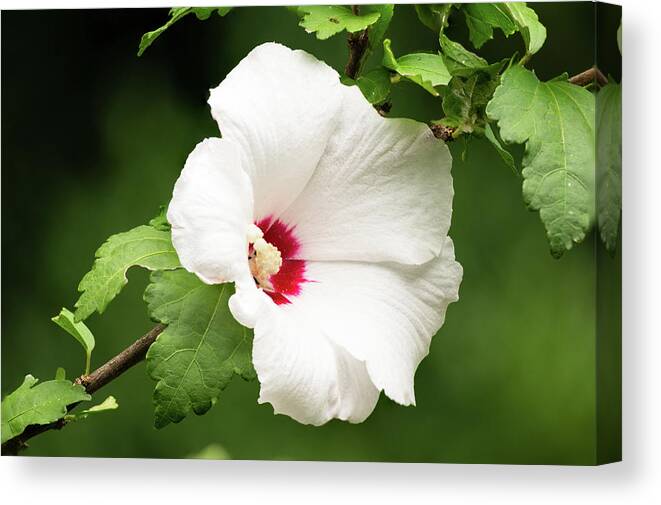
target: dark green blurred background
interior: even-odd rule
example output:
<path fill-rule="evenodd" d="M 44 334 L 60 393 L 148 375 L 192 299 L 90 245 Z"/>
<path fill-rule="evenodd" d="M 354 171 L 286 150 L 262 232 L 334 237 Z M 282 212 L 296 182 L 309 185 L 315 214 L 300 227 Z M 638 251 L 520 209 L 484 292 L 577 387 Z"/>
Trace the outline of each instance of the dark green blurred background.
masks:
<path fill-rule="evenodd" d="M 560 260 L 552 259 L 538 214 L 527 212 L 521 199 L 521 181 L 503 164 L 488 144 L 475 140 L 467 148 L 462 141 L 453 144 L 455 195 L 452 235 L 464 273 L 459 302 L 450 306 L 445 324 L 416 375 L 417 407 L 403 408 L 382 397 L 373 415 L 360 426 L 334 421 L 321 428 L 305 427 L 284 416 L 274 416 L 270 405 L 257 405 L 258 383 L 235 378 L 213 409 L 202 417 L 193 416 L 157 432 L 152 426 L 151 382 L 142 363 L 97 394 L 99 401 L 110 393 L 119 400 L 120 409 L 33 439 L 28 455 L 182 458 L 219 443 L 232 458 L 390 461 L 594 464 L 596 451 L 595 254 L 600 248 L 593 235 Z M 77 343 L 49 320 L 63 306 L 73 307 L 78 281 L 90 267 L 97 247 L 111 234 L 147 222 L 168 199 L 188 152 L 204 137 L 218 135 L 206 105 L 208 91 L 257 44 L 272 40 L 309 51 L 341 71 L 348 54 L 344 35 L 320 42 L 297 26 L 296 16 L 282 8 L 244 8 L 204 22 L 188 17 L 166 32 L 140 59 L 135 56 L 141 34 L 163 24 L 168 10 L 2 11 L 2 395 L 17 387 L 27 372 L 46 380 L 62 365 L 71 377 L 81 373 L 85 358 Z M 584 71 L 594 62 L 594 6 L 590 2 L 533 4 L 549 33 L 545 46 L 531 62 L 541 79 Z M 151 327 L 141 296 L 148 274 L 137 269 L 129 273 L 130 284 L 102 317 L 95 315 L 87 321 L 97 338 L 92 367 L 100 365 Z M 412 6 L 398 6 L 389 34 L 396 54 L 437 47 L 435 34 L 418 23 Z M 439 102 L 414 85 L 397 85 L 392 114 L 428 120 L 440 117 Z M 481 51 L 491 61 L 522 49 L 520 37 L 505 39 L 500 32 Z M 602 22 L 613 52 L 619 15 L 609 15 Z M 467 43 L 463 16 L 457 14 L 450 36 Z M 619 68 L 604 69 L 619 78 Z"/>

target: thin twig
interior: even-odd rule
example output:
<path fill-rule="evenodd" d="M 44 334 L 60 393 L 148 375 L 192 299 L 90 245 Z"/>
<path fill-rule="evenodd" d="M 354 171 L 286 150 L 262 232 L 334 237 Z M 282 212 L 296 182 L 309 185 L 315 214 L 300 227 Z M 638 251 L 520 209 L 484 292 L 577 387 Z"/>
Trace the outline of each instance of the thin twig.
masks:
<path fill-rule="evenodd" d="M 149 348 L 166 326 L 162 324 L 158 324 L 147 333 L 132 344 L 127 348 L 90 374 L 79 377 L 74 382 L 84 387 L 87 393 L 92 394 L 121 375 L 126 371 L 144 359 Z M 66 423 L 63 419 L 44 425 L 29 425 L 22 434 L 4 443 L 1 448 L 2 455 L 15 455 L 27 446 L 27 441 L 35 436 L 50 430 L 61 429 Z M 78 403 L 69 406 L 69 410 L 75 408 Z"/>
<path fill-rule="evenodd" d="M 363 57 L 369 45 L 368 29 L 354 33 L 349 33 L 348 37 L 349 59 L 345 67 L 345 74 L 352 79 L 355 79 L 361 67 Z M 353 4 L 352 11 L 355 15 L 359 15 L 359 6 Z"/>
<path fill-rule="evenodd" d="M 608 80 L 604 74 L 595 66 L 594 66 L 576 75 L 569 78 L 568 81 L 573 84 L 583 86 L 593 83 L 595 83 L 600 86 L 604 86 L 608 84 Z"/>

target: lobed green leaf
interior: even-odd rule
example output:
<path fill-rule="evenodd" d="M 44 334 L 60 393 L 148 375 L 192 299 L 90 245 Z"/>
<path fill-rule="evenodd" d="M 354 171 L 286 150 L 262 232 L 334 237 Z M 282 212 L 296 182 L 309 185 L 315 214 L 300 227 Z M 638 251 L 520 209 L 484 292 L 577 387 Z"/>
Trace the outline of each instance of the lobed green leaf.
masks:
<path fill-rule="evenodd" d="M 500 29 L 506 37 L 516 32 L 520 32 L 526 45 L 526 55 L 532 55 L 539 51 L 546 39 L 546 29 L 540 22 L 534 10 L 527 6 L 525 2 L 507 2 L 505 3 L 470 3 L 462 6 L 469 32 L 469 37 L 475 48 L 480 48 L 484 43 L 493 38 L 493 29 Z"/>
<path fill-rule="evenodd" d="M 484 43 L 493 38 L 493 32 L 494 28 L 500 29 L 506 36 L 509 36 L 517 31 L 517 27 L 506 7 L 507 3 L 467 3 L 462 6 L 469 32 L 469 36 L 470 40 L 475 47 L 479 49 Z"/>
<path fill-rule="evenodd" d="M 350 7 L 338 5 L 330 6 L 311 5 L 298 7 L 298 12 L 304 14 L 299 24 L 309 33 L 315 33 L 316 37 L 322 40 L 330 38 L 332 36 L 345 30 L 351 33 L 361 31 L 377 22 L 381 14 L 377 10 L 363 14 L 354 14 Z"/>
<path fill-rule="evenodd" d="M 84 276 L 77 288 L 82 294 L 76 303 L 75 322 L 81 321 L 87 318 L 95 311 L 102 314 L 107 306 L 128 282 L 126 275 L 128 269 L 133 266 L 138 266 L 152 270 L 166 270 L 178 268 L 181 266 L 175 250 L 171 242 L 170 232 L 143 225 L 126 232 L 111 236 L 96 252 L 96 258 L 91 271 Z"/>
<path fill-rule="evenodd" d="M 437 54 L 421 53 L 415 53 L 409 54 L 396 58 L 391 48 L 391 40 L 385 39 L 383 43 L 384 54 L 383 59 L 383 66 L 414 82 L 422 87 L 434 96 L 440 95 L 434 86 L 447 85 L 451 78 L 450 74 L 441 55 Z"/>
<path fill-rule="evenodd" d="M 246 379 L 252 379 L 256 376 L 251 362 L 252 332 L 235 321 L 228 308 L 228 301 L 233 291 L 232 284 L 210 285 L 202 283 L 195 275 L 182 269 L 172 271 L 152 273 L 150 284 L 144 293 L 150 315 L 153 319 L 168 325 L 147 352 L 147 369 L 149 374 L 157 383 L 154 393 L 155 413 L 155 427 L 161 428 L 172 422 L 179 422 L 192 412 L 198 415 L 204 414 L 215 402 L 235 373 Z"/>
<path fill-rule="evenodd" d="M 595 165 L 594 96 L 587 90 L 564 81 L 557 80 L 542 82 L 530 71 L 518 65 L 510 68 L 503 74 L 501 82 L 486 110 L 489 117 L 498 121 L 501 137 L 505 142 L 526 144 L 522 170 L 524 199 L 531 209 L 539 210 L 541 219 L 545 226 L 553 256 L 558 257 L 575 244 L 582 241 L 595 219 Z"/>
<path fill-rule="evenodd" d="M 228 12 L 232 10 L 232 7 L 176 7 L 169 10 L 169 14 L 170 18 L 167 23 L 155 30 L 144 34 L 141 39 L 138 51 L 138 56 L 141 56 L 148 47 L 165 31 L 184 17 L 190 14 L 194 14 L 200 20 L 207 20 L 215 10 L 219 16 L 225 16 Z"/>
<path fill-rule="evenodd" d="M 501 4 L 516 25 L 523 38 L 526 45 L 526 53 L 530 55 L 534 54 L 540 50 L 546 39 L 546 28 L 540 23 L 537 15 L 534 10 L 528 7 L 525 2 L 510 2 Z"/>
<path fill-rule="evenodd" d="M 1 444 L 21 434 L 29 425 L 44 425 L 58 420 L 65 416 L 68 406 L 77 402 L 89 400 L 91 396 L 87 394 L 82 386 L 73 384 L 69 381 L 56 379 L 37 384 L 39 380 L 28 374 L 19 387 L 2 400 L 1 407 Z"/>

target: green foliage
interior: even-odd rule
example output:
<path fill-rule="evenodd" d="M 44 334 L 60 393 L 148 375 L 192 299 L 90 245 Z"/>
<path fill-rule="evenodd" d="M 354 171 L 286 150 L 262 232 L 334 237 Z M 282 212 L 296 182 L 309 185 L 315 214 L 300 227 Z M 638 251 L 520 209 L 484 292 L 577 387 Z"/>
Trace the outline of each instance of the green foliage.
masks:
<path fill-rule="evenodd" d="M 28 374 L 19 388 L 8 395 L 1 402 L 1 442 L 3 443 L 21 434 L 28 426 L 48 424 L 61 418 L 67 413 L 67 406 L 81 401 L 85 401 L 91 398 L 80 385 L 75 385 L 66 380 L 52 380 L 37 384 L 39 380 Z"/>
<path fill-rule="evenodd" d="M 600 89 L 596 97 L 596 118 L 597 180 L 597 219 L 601 238 L 609 251 L 614 252 L 616 248 L 620 218 L 622 197 L 621 179 L 622 157 L 622 121 L 621 84 L 609 84 Z"/>
<path fill-rule="evenodd" d="M 483 58 L 468 50 L 460 44 L 449 39 L 445 35 L 441 34 L 439 40 L 445 64 L 452 76 L 470 77 L 478 71 L 486 73 L 493 79 L 495 79 L 504 66 L 512 61 L 510 59 L 505 59 L 495 63 L 490 64 Z"/>
<path fill-rule="evenodd" d="M 116 410 L 119 406 L 116 400 L 113 396 L 109 396 L 101 403 L 84 410 L 70 414 L 64 415 L 64 420 L 68 422 L 73 421 L 77 421 L 86 419 L 89 415 L 93 415 L 111 410 Z"/>
<path fill-rule="evenodd" d="M 546 29 L 539 21 L 537 14 L 523 2 L 509 2 L 505 3 L 469 3 L 462 6 L 469 32 L 470 40 L 476 48 L 480 48 L 484 43 L 493 38 L 493 29 L 500 29 L 507 37 L 516 32 L 520 32 L 526 45 L 526 54 L 531 55 L 539 51 L 546 39 Z"/>
<path fill-rule="evenodd" d="M 367 72 L 363 75 L 359 76 L 356 82 L 363 94 L 371 104 L 379 104 L 384 102 L 388 99 L 391 89 L 391 83 L 390 74 L 385 68 L 377 68 Z"/>
<path fill-rule="evenodd" d="M 489 65 L 486 60 L 466 49 L 460 44 L 451 40 L 442 33 L 439 37 L 439 41 L 446 65 L 452 75 L 455 75 L 458 70 L 483 68 Z"/>
<path fill-rule="evenodd" d="M 461 133 L 483 133 L 486 120 L 485 109 L 496 88 L 498 81 L 486 72 L 476 71 L 471 75 L 467 77 L 456 76 L 452 78 L 443 96 L 442 104 L 445 115 L 443 124 L 454 127 Z"/>
<path fill-rule="evenodd" d="M 492 145 L 503 161 L 514 173 L 518 175 L 518 173 L 514 159 L 510 152 L 503 146 L 501 142 L 497 137 L 491 125 L 487 122 L 485 126 L 484 133 L 485 137 Z"/>
<path fill-rule="evenodd" d="M 220 393 L 227 385 L 234 373 L 251 380 L 256 376 L 251 361 L 252 331 L 238 324 L 229 311 L 228 301 L 233 291 L 232 284 L 206 285 L 194 275 L 181 269 L 173 271 L 152 273 L 150 284 L 145 291 L 145 297 L 151 317 L 155 320 L 169 325 L 147 352 L 147 369 L 149 374 L 157 383 L 154 394 L 155 412 L 155 427 L 161 428 L 172 422 L 178 422 L 192 412 L 198 415 L 204 414 L 217 400 Z"/>
<path fill-rule="evenodd" d="M 558 79 L 541 83 L 533 73 L 520 66 L 513 66 L 503 74 L 501 83 L 487 107 L 488 116 L 498 121 L 501 137 L 505 142 L 526 143 L 522 174 L 524 178 L 523 189 L 524 200 L 532 209 L 540 211 L 540 216 L 546 228 L 552 254 L 558 257 L 582 240 L 594 220 L 594 172 L 595 164 L 594 141 L 594 96 L 583 88 Z"/>
<path fill-rule="evenodd" d="M 368 27 L 368 35 L 369 51 L 374 51 L 380 48 L 385 35 L 393 18 L 395 5 L 391 4 L 378 4 L 374 5 L 361 5 L 361 12 L 366 13 L 378 13 L 379 17 L 377 21 Z"/>
<path fill-rule="evenodd" d="M 502 4 L 517 27 L 523 38 L 526 45 L 526 55 L 532 55 L 539 51 L 546 39 L 546 28 L 540 23 L 537 15 L 534 10 L 526 6 L 526 2 L 511 2 Z"/>
<path fill-rule="evenodd" d="M 375 5 L 364 5 L 360 6 L 360 12 L 363 14 L 375 13 L 379 15 L 378 20 L 367 28 L 368 39 L 368 45 L 362 55 L 358 70 L 358 74 L 362 73 L 362 66 L 368 60 L 371 53 L 380 48 L 384 37 L 388 29 L 394 13 L 394 5 L 390 4 L 379 4 Z M 362 88 L 366 86 L 371 89 L 372 83 L 362 81 L 356 83 Z M 382 93 L 384 91 L 383 86 L 385 83 L 382 78 L 379 82 Z M 380 78 L 373 75 L 367 80 L 378 79 Z M 390 89 L 390 83 L 388 83 L 388 94 Z M 373 73 L 381 68 L 370 71 Z"/>
<path fill-rule="evenodd" d="M 80 343 L 84 350 L 86 355 L 85 374 L 89 373 L 90 367 L 91 353 L 95 346 L 95 340 L 93 334 L 86 325 L 82 321 L 76 322 L 74 319 L 74 314 L 66 308 L 62 308 L 60 313 L 51 320 L 75 338 Z"/>
<path fill-rule="evenodd" d="M 361 31 L 377 22 L 381 14 L 377 11 L 369 12 L 365 14 L 354 14 L 350 7 L 338 5 L 332 6 L 326 6 L 312 5 L 298 7 L 298 12 L 304 14 L 299 24 L 309 33 L 314 33 L 318 39 L 324 40 L 344 30 L 351 33 Z"/>
<path fill-rule="evenodd" d="M 493 29 L 498 28 L 507 36 L 516 32 L 517 28 L 504 3 L 468 3 L 462 6 L 469 32 L 469 37 L 474 46 L 479 49 L 484 43 L 493 38 Z"/>
<path fill-rule="evenodd" d="M 96 258 L 91 271 L 84 276 L 77 288 L 82 294 L 76 304 L 75 321 L 81 321 L 87 318 L 95 311 L 103 313 L 107 306 L 127 283 L 126 272 L 131 266 L 139 266 L 152 270 L 166 270 L 180 267 L 179 260 L 172 244 L 169 232 L 149 226 L 143 225 L 126 232 L 111 236 L 96 252 Z"/>
<path fill-rule="evenodd" d="M 416 410 L 394 411 L 358 426 L 335 422 L 315 431 L 272 415 L 271 409 L 253 408 L 255 384 L 236 384 L 221 399 L 233 406 L 196 420 L 196 429 L 180 431 L 176 437 L 145 427 L 144 417 L 151 415 L 149 402 L 135 401 L 130 414 L 93 420 L 102 432 L 92 437 L 78 437 L 78 430 L 67 430 L 42 438 L 31 450 L 40 455 L 61 454 L 65 446 L 69 455 L 133 455 L 155 457 L 177 457 L 206 446 L 210 440 L 231 441 L 232 454 L 240 458 L 311 459 L 362 459 L 437 460 L 462 458 L 479 462 L 498 454 L 499 462 L 511 463 L 541 460 L 572 464 L 585 463 L 594 453 L 594 373 L 590 366 L 595 355 L 590 330 L 594 324 L 590 302 L 594 286 L 584 273 L 594 266 L 589 247 L 581 247 L 551 269 L 540 257 L 539 231 L 521 209 L 511 178 L 494 168 L 495 153 L 484 142 L 471 142 L 467 164 L 459 156 L 467 134 L 452 144 L 457 191 L 453 226 L 456 244 L 463 244 L 460 260 L 468 273 L 462 286 L 465 297 L 442 331 L 449 336 L 463 335 L 476 338 L 446 338 L 450 352 L 432 353 L 420 370 L 416 389 L 421 404 Z M 213 124 L 186 101 L 176 101 L 158 85 L 152 113 L 144 108 L 144 86 L 126 81 L 126 91 L 106 100 L 113 122 L 101 111 L 93 117 L 103 152 L 112 152 L 116 170 L 109 171 L 105 184 L 109 198 L 145 181 L 172 181 L 182 167 L 166 161 L 186 152 L 195 137 L 213 134 Z M 58 171 L 59 195 L 50 233 L 25 236 L 27 250 L 38 250 L 31 242 L 61 253 L 81 239 L 66 217 L 81 216 L 81 209 L 89 210 L 93 179 L 86 189 L 71 182 L 84 167 L 75 165 Z M 10 347 L 5 374 L 17 376 L 25 360 L 25 349 L 39 348 L 40 329 L 49 322 L 31 324 L 30 314 L 52 310 L 41 297 L 21 297 L 19 293 L 12 297 L 14 309 L 6 311 Z M 324 56 L 338 68 L 347 55 L 345 41 L 337 39 L 324 48 L 311 36 L 302 41 L 297 21 L 285 26 L 278 21 L 287 13 L 274 10 L 268 38 Z M 254 24 L 261 11 L 245 11 L 223 36 L 224 55 L 231 61 L 241 60 L 249 48 L 265 39 Z M 56 294 L 67 271 L 79 269 L 78 254 L 51 254 L 30 269 L 27 286 L 43 280 L 45 289 Z M 585 18 L 580 2 L 544 11 L 568 36 L 553 37 L 553 54 L 572 55 L 573 35 L 581 31 L 578 20 Z M 170 131 L 188 132 L 163 144 L 159 128 L 143 128 L 142 155 L 137 157 L 131 143 L 118 141 L 118 132 L 131 130 L 136 117 L 150 117 L 150 123 L 165 124 Z M 403 48 L 432 48 L 433 38 L 417 21 L 401 16 L 396 29 Z M 96 198 L 96 220 L 123 229 L 128 216 L 141 214 L 145 203 L 124 201 L 120 212 Z M 394 115 L 421 118 L 430 117 L 430 109 L 440 110 L 440 100 L 397 94 Z M 120 334 L 141 318 L 140 307 L 124 304 L 120 317 L 103 320 L 108 334 Z M 146 82 L 167 82 L 167 63 L 140 67 Z M 384 449 L 379 423 L 407 434 L 398 442 Z M 447 416 L 423 398 L 436 398 L 441 390 L 457 415 Z M 470 419 L 499 411 L 487 433 L 474 427 Z M 479 350 L 472 368 L 453 366 L 452 357 Z M 477 312 L 490 322 L 495 338 L 480 341 L 481 322 L 472 317 Z M 139 390 L 139 378 L 133 373 L 112 385 L 123 390 Z M 43 370 L 52 369 L 51 352 L 44 350 L 30 355 Z M 559 299 L 573 299 L 575 310 L 553 313 L 547 308 Z M 112 355 L 120 348 L 101 338 L 94 352 Z M 538 73 L 548 73 L 555 62 L 543 56 L 534 60 Z M 212 61 L 218 46 L 199 48 L 199 60 Z M 79 52 L 93 61 L 96 47 L 82 43 Z M 491 258 L 510 258 L 497 269 L 483 257 L 487 249 Z M 433 416 L 436 436 L 418 428 Z M 493 227 L 471 226 L 487 212 Z M 141 441 L 132 448 L 121 443 L 127 433 Z M 268 423 L 268 435 L 255 444 L 254 435 Z M 21 47 L 43 46 L 32 36 L 21 43 Z M 524 297 L 526 311 L 508 310 Z M 514 428 L 521 443 L 507 444 Z M 12 143 L 19 159 L 23 155 L 20 143 Z M 185 36 L 187 30 L 177 30 L 168 36 Z M 161 187 L 148 194 L 164 194 L 168 188 Z M 558 416 L 548 416 L 549 409 L 563 412 Z M 53 23 L 54 36 L 63 23 Z M 223 425 L 223 437 L 217 438 L 219 425 Z M 489 399 L 478 394 L 488 388 Z M 498 140 L 498 127 L 493 123 L 493 132 Z M 164 112 L 155 121 L 153 111 Z M 30 182 L 29 174 L 17 180 Z M 560 367 L 568 373 L 553 374 Z M 537 321 L 531 333 L 530 320 Z M 455 19 L 463 24 L 463 14 Z"/>
<path fill-rule="evenodd" d="M 439 96 L 439 92 L 435 88 L 435 86 L 447 85 L 452 78 L 443 60 L 442 56 L 438 54 L 422 53 L 415 53 L 409 54 L 396 58 L 391 48 L 391 40 L 385 39 L 383 43 L 384 54 L 383 59 L 383 66 L 414 82 L 422 87 L 434 96 Z"/>
<path fill-rule="evenodd" d="M 64 368 L 60 367 L 59 367 L 56 369 L 55 380 L 65 380 L 66 378 L 66 372 Z"/>
<path fill-rule="evenodd" d="M 421 22 L 436 33 L 440 33 L 448 24 L 448 18 L 452 7 L 452 3 L 446 3 L 444 4 L 418 4 L 414 6 L 417 15 Z"/>
<path fill-rule="evenodd" d="M 138 52 L 138 56 L 141 56 L 148 47 L 166 30 L 181 19 L 189 14 L 194 14 L 200 20 L 207 20 L 215 10 L 221 16 L 225 16 L 233 7 L 176 7 L 169 10 L 169 14 L 170 18 L 166 24 L 155 30 L 144 34 L 140 41 Z"/>
<path fill-rule="evenodd" d="M 162 206 L 160 207 L 158 215 L 149 221 L 149 225 L 158 230 L 165 231 L 170 231 L 171 227 L 167 219 L 167 206 Z"/>

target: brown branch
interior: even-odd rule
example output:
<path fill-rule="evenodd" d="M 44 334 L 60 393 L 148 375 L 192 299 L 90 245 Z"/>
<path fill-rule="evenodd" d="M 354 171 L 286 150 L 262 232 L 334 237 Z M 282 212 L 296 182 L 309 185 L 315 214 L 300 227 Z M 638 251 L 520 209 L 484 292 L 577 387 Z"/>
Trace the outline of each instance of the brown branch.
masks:
<path fill-rule="evenodd" d="M 436 138 L 440 139 L 446 142 L 453 141 L 456 128 L 451 127 L 438 124 L 431 123 L 429 127 Z"/>
<path fill-rule="evenodd" d="M 127 348 L 90 374 L 79 377 L 73 382 L 83 386 L 88 394 L 92 394 L 121 375 L 126 371 L 144 359 L 149 348 L 166 326 L 162 324 L 158 324 L 151 330 L 132 344 Z M 2 455 L 15 455 L 22 449 L 27 447 L 27 441 L 35 436 L 50 430 L 60 429 L 67 424 L 63 419 L 44 425 L 29 425 L 22 434 L 4 443 L 1 448 Z M 69 411 L 75 408 L 78 403 L 69 406 Z"/>
<path fill-rule="evenodd" d="M 594 66 L 576 75 L 569 78 L 568 81 L 573 84 L 583 86 L 593 83 L 595 83 L 600 86 L 604 86 L 608 84 L 608 80 L 600 70 L 595 66 Z"/>
<path fill-rule="evenodd" d="M 368 31 L 366 28 L 365 30 L 348 34 L 349 59 L 345 67 L 345 74 L 352 79 L 355 79 L 361 67 L 363 57 L 369 45 Z M 359 6 L 353 4 L 352 11 L 355 15 L 359 15 Z"/>
<path fill-rule="evenodd" d="M 82 385 L 89 394 L 92 394 L 122 374 L 127 370 L 145 358 L 148 349 L 160 333 L 167 327 L 163 324 L 159 324 L 116 356 L 90 374 L 76 379 L 75 383 Z"/>

